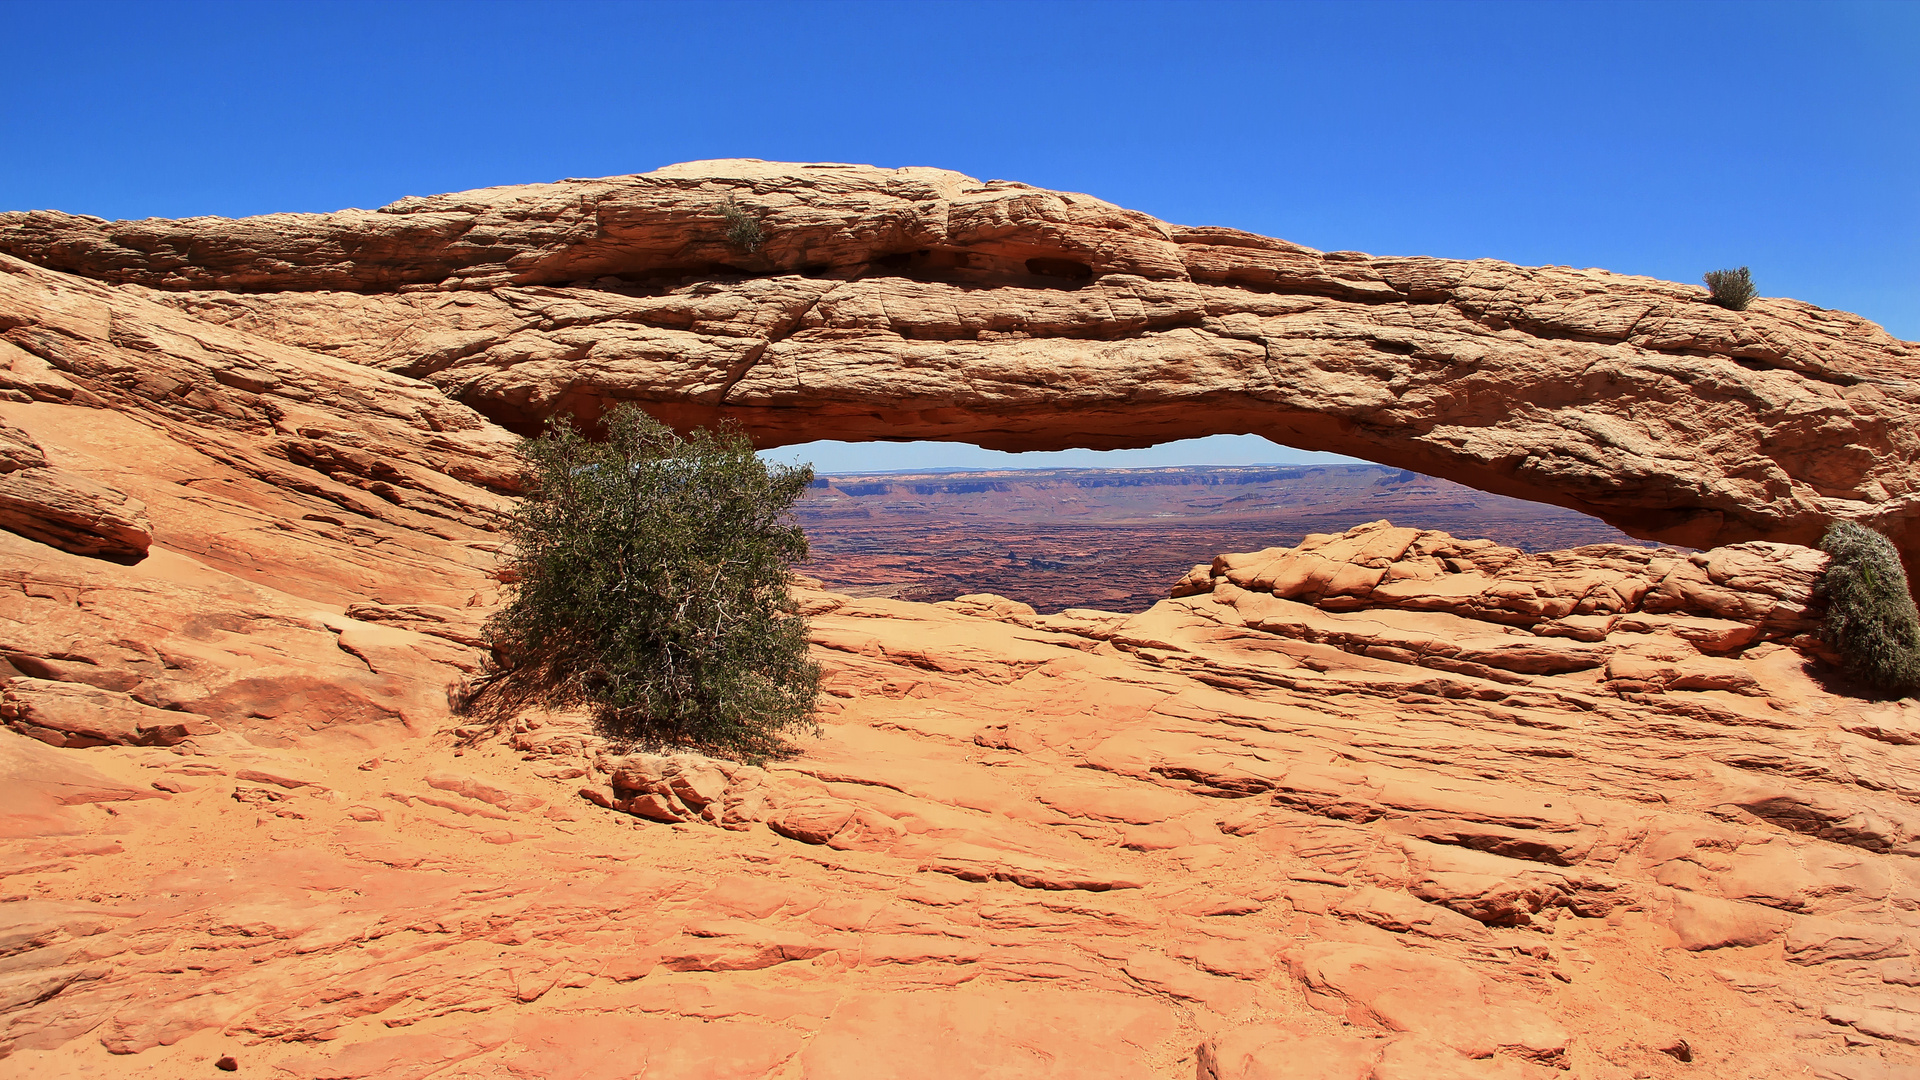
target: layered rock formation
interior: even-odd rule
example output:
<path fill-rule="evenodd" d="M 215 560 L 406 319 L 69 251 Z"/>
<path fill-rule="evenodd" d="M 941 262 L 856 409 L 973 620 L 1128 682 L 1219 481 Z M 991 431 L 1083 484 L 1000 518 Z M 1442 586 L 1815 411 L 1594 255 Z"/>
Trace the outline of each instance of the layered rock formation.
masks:
<path fill-rule="evenodd" d="M 930 606 L 802 590 L 826 680 L 821 733 L 768 767 L 612 751 L 576 716 L 529 712 L 483 727 L 450 710 L 485 658 L 479 625 L 497 598 L 494 522 L 515 493 L 509 433 L 435 384 L 371 364 L 380 303 L 511 305 L 547 286 L 382 293 L 210 293 L 106 282 L 0 257 L 0 469 L 36 476 L 0 541 L 0 1055 L 21 1075 L 501 1078 L 1043 1076 L 1481 1080 L 1784 1075 L 1891 1080 L 1920 1066 L 1920 705 L 1848 696 L 1812 639 L 1821 555 L 1778 543 L 1745 543 L 1698 552 L 1609 545 L 1537 554 L 1381 522 L 1201 564 L 1149 612 L 1050 614 L 990 595 Z M 354 246 L 295 222 L 102 227 L 91 246 L 56 219 L 11 217 L 4 236 L 42 258 L 111 259 L 184 229 L 253 245 L 176 247 L 169 273 L 190 285 L 244 272 L 253 288 L 313 266 L 312 286 L 429 284 L 410 252 L 433 228 Z M 502 207 L 493 239 L 437 224 L 451 283 L 611 257 L 563 202 L 533 214 L 510 192 L 472 197 Z M 652 293 L 615 285 L 551 290 L 566 302 L 715 303 L 825 279 L 775 276 Z M 1006 228 L 983 275 L 1069 273 Z M 1078 298 L 1130 265 L 1141 282 L 1156 265 L 1145 242 L 1114 245 Z M 986 215 L 1057 198 L 1003 184 L 974 192 Z M 554 245 L 496 272 L 459 245 L 499 244 L 505 262 L 536 232 Z M 800 170 L 812 187 L 862 205 L 857 171 Z M 1897 402 L 1900 386 L 1863 376 L 1824 400 Z M 1904 513 L 1893 494 L 1819 512 Z M 700 173 L 626 186 L 708 192 Z M 584 322 L 589 353 L 608 325 L 642 339 L 658 327 Z M 904 370 L 869 353 L 868 392 Z M 927 424 L 977 421 L 966 402 Z M 1145 220 L 1102 209 L 1123 237 Z"/>
<path fill-rule="evenodd" d="M 424 379 L 495 420 L 523 430 L 560 411 L 594 419 L 609 401 L 634 400 L 681 426 L 735 418 L 765 447 L 817 439 L 957 439 L 1005 450 L 1135 446 L 1232 431 L 1365 458 L 1495 492 L 1589 512 L 1638 537 L 1702 548 L 1755 539 L 1812 544 L 1833 519 L 1868 520 L 1897 539 L 1912 570 L 1920 570 L 1920 393 L 1917 349 L 1855 316 L 1770 297 L 1737 314 L 1710 304 L 1701 288 L 1588 270 L 1322 252 L 1230 229 L 1178 227 L 1087 197 L 935 170 L 727 161 L 681 165 L 643 175 L 410 198 L 372 212 L 112 223 L 43 211 L 0 215 L 0 250 L 66 272 L 147 289 L 204 319 Z M 759 218 L 766 242 L 751 252 L 727 242 L 721 207 L 729 200 Z"/>
<path fill-rule="evenodd" d="M 0 343 L 0 357 L 12 360 L 0 417 L 20 467 L 0 477 L 0 578 L 9 597 L 0 608 L 0 675 L 12 676 L 6 704 L 25 724 L 96 742 L 99 732 L 68 727 L 111 722 L 126 730 L 188 716 L 270 744 L 336 730 L 354 744 L 425 732 L 446 716 L 448 671 L 479 671 L 477 625 L 495 594 L 493 517 L 513 487 L 512 436 L 416 382 L 207 324 L 133 295 L 8 260 L 0 266 L 0 321 L 13 344 Z M 71 685 L 87 686 L 98 698 L 75 706 Z M 49 476 L 32 489 L 8 481 L 37 473 Z M 121 566 L 89 554 L 124 555 Z"/>
<path fill-rule="evenodd" d="M 183 1075 L 223 1057 L 265 1076 L 625 1077 L 639 1067 L 693 1077 L 924 1075 L 932 1060 L 954 1075 L 1116 1076 L 1466 1078 L 1753 1076 L 1898 1077 L 1918 1065 L 1920 708 L 1834 696 L 1793 647 L 1819 557 L 1760 546 L 1688 557 L 1612 547 L 1535 559 L 1482 543 L 1376 525 L 1253 558 L 1228 556 L 1149 613 L 1043 615 L 988 595 L 936 606 L 806 593 L 827 684 L 823 732 L 797 758 L 759 769 L 693 756 L 612 755 L 574 716 L 527 713 L 505 728 L 385 742 L 376 753 L 287 727 L 290 746 L 210 734 L 61 750 L 2 733 L 11 775 L 7 807 L 11 1007 L 0 1018 L 13 1063 L 40 1076 L 78 1073 L 105 1051 L 116 1075 Z"/>
<path fill-rule="evenodd" d="M 77 554 L 132 558 L 144 557 L 151 539 L 143 504 L 114 489 L 49 466 L 41 448 L 24 432 L 0 422 L 0 528 Z"/>

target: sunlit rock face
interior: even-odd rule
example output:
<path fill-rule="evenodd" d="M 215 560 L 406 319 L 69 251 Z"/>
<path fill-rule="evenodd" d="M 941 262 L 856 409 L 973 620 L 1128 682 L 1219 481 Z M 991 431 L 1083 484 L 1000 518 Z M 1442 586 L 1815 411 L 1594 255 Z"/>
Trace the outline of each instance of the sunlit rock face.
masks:
<path fill-rule="evenodd" d="M 1736 319 L 1679 287 L 1561 271 L 1323 256 L 1236 234 L 1178 231 L 1090 200 L 933 173 L 723 163 L 616 181 L 485 192 L 336 217 L 116 225 L 38 214 L 0 220 L 3 242 L 49 265 L 0 255 L 0 470 L 11 500 L 0 531 L 0 1073 L 40 1076 L 803 1078 L 965 1075 L 1136 1078 L 1908 1077 L 1920 1066 L 1920 703 L 1854 695 L 1818 641 L 1820 553 L 1764 539 L 1697 551 L 1610 543 L 1542 553 L 1381 521 L 1199 562 L 1147 612 L 1038 611 L 991 594 L 926 605 L 795 587 L 824 676 L 819 730 L 764 767 L 605 743 L 581 715 L 524 710 L 485 725 L 452 710 L 488 668 L 483 621 L 500 599 L 498 522 L 518 494 L 508 427 L 629 397 L 689 423 L 734 413 L 770 443 L 822 434 L 941 434 L 1005 445 L 1120 444 L 1270 422 L 1323 445 L 1514 484 L 1612 475 L 1615 519 L 1655 507 L 1735 536 L 1825 515 L 1904 521 L 1908 349 L 1855 320 L 1768 300 Z M 1236 298 L 1182 327 L 1072 307 L 1124 287 Z M 1545 336 L 1542 310 L 1601 311 L 1635 296 L 1646 308 L 1607 341 Z M 1370 383 L 1473 424 L 1368 426 Z M 1498 301 L 1470 281 L 1591 283 L 1580 303 Z M 767 245 L 749 254 L 713 238 L 725 196 L 761 215 Z M 1415 378 L 1476 341 L 1489 352 L 1448 384 Z M 1760 344 L 1660 346 L 1681 322 Z M 1493 450 L 1546 431 L 1531 465 Z M 1797 471 L 1808 446 L 1858 447 Z"/>
<path fill-rule="evenodd" d="M 1136 447 L 1213 433 L 1253 433 L 1293 446 L 1338 452 L 1595 515 L 1638 537 L 1702 548 L 1754 539 L 1812 544 L 1833 519 L 1867 520 L 1895 536 L 1911 566 L 1920 546 L 1920 351 L 1856 316 L 1773 298 L 1736 313 L 1710 304 L 1702 288 L 1591 270 L 1323 252 L 1230 229 L 1177 227 L 1090 197 L 940 171 L 732 160 L 679 165 L 643 175 L 410 198 L 372 212 L 112 223 L 49 212 L 0 214 L 0 250 L 66 273 L 135 286 L 202 319 L 428 381 L 493 420 L 524 431 L 563 411 L 591 421 L 612 401 L 634 400 L 682 427 L 736 419 L 765 447 L 822 439 L 951 439 L 1007 450 Z M 764 240 L 752 250 L 727 238 L 727 202 L 757 219 Z"/>

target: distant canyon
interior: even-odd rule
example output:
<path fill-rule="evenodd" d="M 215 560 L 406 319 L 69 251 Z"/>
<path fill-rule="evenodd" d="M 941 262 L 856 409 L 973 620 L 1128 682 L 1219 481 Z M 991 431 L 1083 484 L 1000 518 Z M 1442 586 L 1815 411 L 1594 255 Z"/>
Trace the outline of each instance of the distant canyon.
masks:
<path fill-rule="evenodd" d="M 1337 532 L 1372 520 L 1485 538 L 1530 552 L 1601 543 L 1643 544 L 1604 523 L 1570 510 L 1487 493 L 1418 473 L 1371 464 L 1164 467 L 1143 469 L 970 470 L 821 475 L 796 510 L 814 551 L 805 571 L 844 593 L 934 602 L 974 593 L 995 593 L 1050 613 L 1076 607 L 1138 613 L 1159 601 L 1187 569 L 1224 551 L 1250 551 L 1296 543 L 1308 534 Z"/>

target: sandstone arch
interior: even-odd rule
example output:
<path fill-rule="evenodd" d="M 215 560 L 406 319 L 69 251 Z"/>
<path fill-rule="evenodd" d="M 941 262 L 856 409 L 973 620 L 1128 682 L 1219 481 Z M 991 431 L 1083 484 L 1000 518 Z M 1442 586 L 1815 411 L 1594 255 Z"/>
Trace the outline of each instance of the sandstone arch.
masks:
<path fill-rule="evenodd" d="M 328 214 L 116 223 L 49 212 L 0 214 L 0 250 L 53 269 L 122 285 L 211 321 L 425 380 L 497 421 L 522 431 L 563 410 L 591 420 L 612 400 L 635 400 L 682 427 L 735 418 L 765 447 L 818 439 L 956 439 L 1004 450 L 1130 447 L 1217 433 L 1252 433 L 1303 448 L 1341 452 L 1595 515 L 1636 536 L 1702 548 L 1757 538 L 1811 545 L 1833 519 L 1865 520 L 1894 535 L 1912 570 L 1920 564 L 1920 349 L 1853 315 L 1770 298 L 1739 314 L 1707 304 L 1702 288 L 1591 270 L 1325 252 L 1229 229 L 1178 227 L 1092 198 L 942 171 L 735 161 L 692 163 L 637 176 L 488 189 Z M 768 241 L 754 253 L 728 245 L 719 208 L 728 197 L 760 217 Z"/>

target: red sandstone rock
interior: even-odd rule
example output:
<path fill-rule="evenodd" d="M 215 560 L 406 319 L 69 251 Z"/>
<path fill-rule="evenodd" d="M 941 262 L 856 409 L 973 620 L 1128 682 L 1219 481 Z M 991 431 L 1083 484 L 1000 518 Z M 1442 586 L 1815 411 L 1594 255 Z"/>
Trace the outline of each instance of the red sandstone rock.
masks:
<path fill-rule="evenodd" d="M 1202 1044 L 1198 1052 L 1199 1080 L 1522 1080 L 1555 1076 L 1559 1072 L 1506 1058 L 1472 1058 L 1444 1045 L 1417 1036 L 1383 1039 L 1318 1033 L 1308 1024 L 1249 1025 Z"/>
<path fill-rule="evenodd" d="M 1336 943 L 1316 943 L 1303 949 L 1295 963 L 1311 1004 L 1362 1025 L 1425 1034 L 1469 1057 L 1484 1058 L 1502 1049 L 1528 1059 L 1552 1062 L 1565 1055 L 1570 1035 L 1542 1011 L 1526 1004 L 1504 1001 L 1464 965 L 1427 957 L 1405 950 Z"/>
<path fill-rule="evenodd" d="M 1650 290 L 1648 335 L 1688 313 L 1671 288 L 1611 280 L 1557 310 L 1527 291 L 1572 280 L 1563 273 L 1329 257 L 1216 231 L 1155 240 L 1156 222 L 1007 185 L 947 198 L 933 179 L 920 218 L 857 183 L 832 198 L 874 207 L 876 229 L 943 229 L 986 264 L 816 296 L 815 327 L 765 318 L 839 280 L 768 277 L 725 288 L 527 287 L 382 295 L 150 293 L 0 261 L 0 420 L 7 474 L 59 468 L 146 504 L 152 544 L 129 566 L 0 532 L 0 648 L 7 693 L 0 759 L 0 1056 L 35 1077 L 89 1074 L 194 1076 L 224 1057 L 263 1077 L 1028 1076 L 1348 1075 L 1379 1080 L 1667 1075 L 1897 1077 L 1915 1068 L 1920 709 L 1835 694 L 1815 642 L 1817 552 L 1763 543 L 1689 553 L 1608 546 L 1538 554 L 1381 523 L 1206 565 L 1152 611 L 1047 615 L 990 595 L 931 606 L 802 590 L 824 679 L 821 734 L 763 770 L 692 755 L 614 755 L 581 716 L 531 710 L 492 726 L 453 716 L 450 703 L 485 666 L 477 629 L 497 599 L 491 526 L 513 492 L 509 435 L 428 383 L 351 362 L 384 333 L 400 355 L 431 339 L 450 388 L 469 355 L 556 380 L 606 349 L 608 372 L 685 370 L 687 335 L 769 343 L 741 384 L 813 364 L 885 361 L 937 320 L 973 328 L 938 349 L 1058 360 L 1145 282 L 1256 295 L 1206 278 L 1239 273 L 1313 322 L 1387 315 L 1420 288 L 1440 320 L 1499 310 L 1484 347 L 1714 366 L 1744 347 L 1713 339 L 1683 358 L 1633 343 L 1528 344 L 1528 317 L 1591 327 L 1606 303 Z M 1896 394 L 1860 356 L 1877 348 L 1859 325 L 1764 301 L 1750 324 L 1797 335 L 1774 364 L 1859 380 L 1821 400 Z M 1231 306 L 1190 325 L 1085 346 L 1138 359 L 1241 326 L 1250 313 Z M 610 258 L 654 226 L 637 210 L 618 244 L 573 233 L 567 205 L 524 228 L 560 266 L 582 243 Z M 1077 291 L 1000 280 L 1062 271 L 1056 244 L 1111 232 L 1100 276 Z M 268 278 L 318 258 L 259 223 Z M 375 316 L 390 302 L 427 310 L 411 338 Z M 505 295 L 554 321 L 503 333 Z M 408 274 L 405 229 L 368 273 Z M 992 281 L 1026 330 L 973 305 Z M 1485 450 L 1520 428 L 1450 434 Z M 1781 367 L 1726 376 L 1797 388 Z M 1038 423 L 1045 404 L 1004 391 Z M 1890 488 L 1859 504 L 1904 506 Z M 471 197 L 511 209 L 512 190 Z"/>
<path fill-rule="evenodd" d="M 1322 252 L 1230 229 L 1177 227 L 1088 197 L 939 171 L 736 161 L 682 164 L 644 175 L 479 190 L 332 214 L 108 223 L 44 211 L 0 215 L 0 250 L 69 274 L 141 285 L 207 321 L 428 379 L 496 420 L 521 427 L 560 411 L 595 419 L 610 400 L 636 400 L 684 427 L 736 417 L 766 446 L 824 438 L 967 438 L 1003 450 L 1136 446 L 1219 432 L 1256 432 L 1290 445 L 1340 452 L 1600 516 L 1636 536 L 1703 548 L 1756 539 L 1809 544 L 1836 518 L 1871 520 L 1894 535 L 1911 565 L 1920 551 L 1913 348 L 1857 317 L 1772 298 L 1736 314 L 1709 304 L 1701 288 L 1588 270 Z M 752 254 L 728 245 L 720 209 L 730 199 L 761 219 L 768 241 Z M 263 368 L 227 364 L 224 377 L 243 389 L 271 387 Z"/>
<path fill-rule="evenodd" d="M 48 464 L 41 448 L 24 432 L 9 425 L 0 424 L 0 475 L 24 469 L 46 468 Z"/>
<path fill-rule="evenodd" d="M 19 677 L 5 680 L 0 689 L 0 717 L 13 729 L 54 746 L 79 747 L 109 745 L 176 745 L 191 737 L 216 734 L 222 729 L 205 718 L 148 707 L 122 694 L 79 683 Z"/>
<path fill-rule="evenodd" d="M 544 799 L 497 786 L 474 777 L 458 773 L 442 772 L 428 775 L 425 779 L 430 786 L 455 793 L 508 811 L 519 812 L 531 811 L 545 805 Z"/>
<path fill-rule="evenodd" d="M 0 780 L 0 836 L 11 841 L 84 832 L 89 828 L 87 819 L 71 808 L 144 799 L 168 799 L 167 792 L 141 789 L 102 774 L 80 758 L 59 754 L 38 742 L 8 733 L 0 734 Z"/>
<path fill-rule="evenodd" d="M 111 487 L 49 466 L 41 448 L 24 432 L 0 421 L 0 527 L 76 554 L 115 557 L 137 557 L 145 554 L 152 540 L 144 504 Z"/>
<path fill-rule="evenodd" d="M 155 708 L 201 715 L 231 732 L 279 742 L 332 728 L 350 739 L 381 739 L 381 731 L 444 716 L 449 687 L 479 671 L 481 657 L 455 632 L 429 636 L 345 617 L 348 602 L 457 611 L 491 597 L 488 516 L 501 497 L 472 481 L 511 485 L 502 457 L 511 438 L 417 384 L 215 328 L 111 290 L 39 278 L 33 269 L 11 262 L 0 275 L 0 321 L 49 357 L 35 360 L 50 372 L 0 408 L 60 472 L 129 493 L 156 520 L 146 558 L 131 571 L 0 533 L 0 574 L 16 598 L 0 605 L 0 649 L 17 671 L 39 678 L 87 683 Z M 25 460 L 12 479 L 43 471 Z M 239 368 L 273 375 L 241 378 Z"/>

